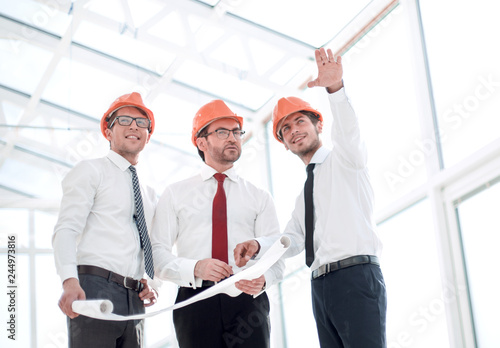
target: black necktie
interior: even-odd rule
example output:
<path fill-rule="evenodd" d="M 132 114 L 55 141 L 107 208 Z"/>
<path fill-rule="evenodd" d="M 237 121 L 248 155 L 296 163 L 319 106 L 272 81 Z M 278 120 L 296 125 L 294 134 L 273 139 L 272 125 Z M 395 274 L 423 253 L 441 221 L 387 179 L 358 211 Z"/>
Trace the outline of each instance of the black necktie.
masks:
<path fill-rule="evenodd" d="M 141 243 L 144 253 L 145 265 L 145 269 L 148 276 L 152 279 L 154 278 L 154 267 L 153 263 L 152 250 L 144 215 L 142 198 L 138 179 L 135 167 L 131 166 L 129 168 L 132 173 L 132 180 L 134 192 L 135 204 L 136 209 L 136 213 L 134 217 L 139 233 Z"/>
<path fill-rule="evenodd" d="M 307 179 L 304 186 L 305 217 L 305 225 L 306 235 L 305 239 L 306 261 L 307 266 L 310 267 L 314 260 L 314 245 L 313 241 L 314 227 L 314 208 L 313 197 L 314 175 L 313 170 L 315 166 L 315 163 L 312 163 L 307 166 Z"/>

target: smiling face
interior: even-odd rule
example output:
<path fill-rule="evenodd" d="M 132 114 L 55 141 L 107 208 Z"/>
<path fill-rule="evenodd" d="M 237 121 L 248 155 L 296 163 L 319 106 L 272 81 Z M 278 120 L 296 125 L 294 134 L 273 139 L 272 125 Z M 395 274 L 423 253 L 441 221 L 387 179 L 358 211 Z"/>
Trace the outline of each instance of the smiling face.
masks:
<path fill-rule="evenodd" d="M 308 116 L 303 114 L 300 111 L 289 115 L 283 120 L 279 128 L 281 132 L 281 134 L 285 147 L 298 156 L 307 164 L 314 154 L 322 145 L 319 135 L 322 131 L 322 122 L 318 121 L 315 125 Z"/>
<path fill-rule="evenodd" d="M 240 129 L 239 123 L 235 120 L 231 118 L 222 118 L 211 123 L 207 128 L 207 133 L 211 133 L 207 136 L 197 138 L 197 142 L 198 148 L 205 154 L 205 163 L 221 172 L 231 167 L 239 158 L 241 154 L 241 139 L 236 139 L 231 131 L 227 139 L 219 139 L 216 133 L 212 133 L 214 131 L 220 129 L 235 130 Z"/>
<path fill-rule="evenodd" d="M 137 164 L 139 153 L 144 149 L 145 145 L 149 142 L 150 134 L 147 128 L 142 128 L 137 126 L 136 121 L 134 121 L 128 126 L 121 126 L 118 122 L 114 122 L 113 128 L 105 130 L 106 137 L 110 142 L 111 151 L 112 150 L 128 160 L 132 164 Z M 115 116 L 130 116 L 134 118 L 140 117 L 147 118 L 147 116 L 140 110 L 134 107 L 123 107 L 115 112 Z M 111 124 L 115 118 L 113 116 L 109 123 Z"/>

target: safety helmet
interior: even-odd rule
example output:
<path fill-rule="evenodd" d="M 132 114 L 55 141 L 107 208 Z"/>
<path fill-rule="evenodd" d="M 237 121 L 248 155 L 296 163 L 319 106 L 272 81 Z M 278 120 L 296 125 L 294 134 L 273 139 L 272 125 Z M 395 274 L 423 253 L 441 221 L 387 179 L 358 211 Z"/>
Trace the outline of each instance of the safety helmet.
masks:
<path fill-rule="evenodd" d="M 207 126 L 214 121 L 223 118 L 231 118 L 236 120 L 239 124 L 241 129 L 243 126 L 243 118 L 237 115 L 232 111 L 229 108 L 222 100 L 213 100 L 200 108 L 196 114 L 193 120 L 192 136 L 192 140 L 193 144 L 197 147 L 196 140 L 201 130 Z"/>
<path fill-rule="evenodd" d="M 272 119 L 273 121 L 273 134 L 279 142 L 283 142 L 281 137 L 279 133 L 280 129 L 277 128 L 285 118 L 291 114 L 301 111 L 309 111 L 315 114 L 318 118 L 321 123 L 323 120 L 321 113 L 315 109 L 310 106 L 310 104 L 299 98 L 295 97 L 288 97 L 279 99 L 273 111 Z"/>
<path fill-rule="evenodd" d="M 146 107 L 143 102 L 141 95 L 136 92 L 131 93 L 123 95 L 118 98 L 111 104 L 109 108 L 104 114 L 101 120 L 100 125 L 102 134 L 106 137 L 105 131 L 108 127 L 108 123 L 111 118 L 112 114 L 119 109 L 126 107 L 134 107 L 138 108 L 142 110 L 146 113 L 148 118 L 151 122 L 150 128 L 149 130 L 151 135 L 153 133 L 155 126 L 155 121 L 153 112 Z"/>

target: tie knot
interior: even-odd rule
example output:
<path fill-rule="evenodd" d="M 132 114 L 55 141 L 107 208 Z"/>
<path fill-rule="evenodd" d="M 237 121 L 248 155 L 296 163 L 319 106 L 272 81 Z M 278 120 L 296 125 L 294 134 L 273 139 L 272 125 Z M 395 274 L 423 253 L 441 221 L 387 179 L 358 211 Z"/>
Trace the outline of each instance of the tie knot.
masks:
<path fill-rule="evenodd" d="M 221 173 L 216 173 L 215 175 L 214 173 L 214 177 L 219 183 L 223 183 L 226 177 L 226 175 Z"/>
<path fill-rule="evenodd" d="M 130 171 L 134 174 L 136 174 L 136 168 L 132 165 L 129 166 Z"/>
<path fill-rule="evenodd" d="M 307 165 L 306 169 L 308 173 L 313 171 L 314 167 L 315 167 L 315 163 L 311 163 Z"/>

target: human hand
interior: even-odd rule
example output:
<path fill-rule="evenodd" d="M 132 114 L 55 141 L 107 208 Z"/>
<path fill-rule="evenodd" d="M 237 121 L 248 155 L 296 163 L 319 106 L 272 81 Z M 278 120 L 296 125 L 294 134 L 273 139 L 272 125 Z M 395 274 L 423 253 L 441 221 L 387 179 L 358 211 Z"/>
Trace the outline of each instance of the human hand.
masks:
<path fill-rule="evenodd" d="M 235 261 L 235 263 L 238 267 L 242 267 L 246 265 L 249 260 L 256 254 L 260 251 L 260 244 L 255 240 L 249 240 L 238 244 L 235 248 L 233 252 Z"/>
<path fill-rule="evenodd" d="M 198 261 L 195 266 L 194 273 L 195 276 L 204 280 L 208 280 L 217 282 L 230 276 L 233 274 L 232 267 L 222 261 L 215 259 L 208 258 Z"/>
<path fill-rule="evenodd" d="M 144 302 L 144 307 L 148 307 L 153 305 L 156 303 L 158 295 L 155 289 L 154 289 L 148 285 L 147 280 L 143 278 L 139 281 L 143 284 L 143 289 L 139 294 L 140 299 Z"/>
<path fill-rule="evenodd" d="M 325 48 L 321 48 L 315 51 L 315 57 L 318 69 L 318 76 L 315 80 L 311 81 L 307 84 L 309 88 L 316 87 L 326 87 L 329 93 L 335 92 L 341 89 L 343 86 L 342 75 L 343 77 L 342 59 L 339 55 L 336 60 L 330 48 L 325 52 Z"/>
<path fill-rule="evenodd" d="M 263 275 L 258 278 L 251 280 L 241 280 L 235 283 L 236 288 L 250 295 L 255 295 L 260 293 L 263 289 L 266 282 L 265 279 L 264 275 Z"/>
<path fill-rule="evenodd" d="M 67 278 L 63 283 L 63 293 L 61 297 L 58 302 L 58 304 L 63 313 L 67 315 L 68 317 L 72 319 L 76 318 L 80 314 L 73 312 L 72 303 L 76 300 L 85 300 L 86 298 L 85 292 L 84 292 L 79 283 L 78 279 L 74 278 Z"/>

